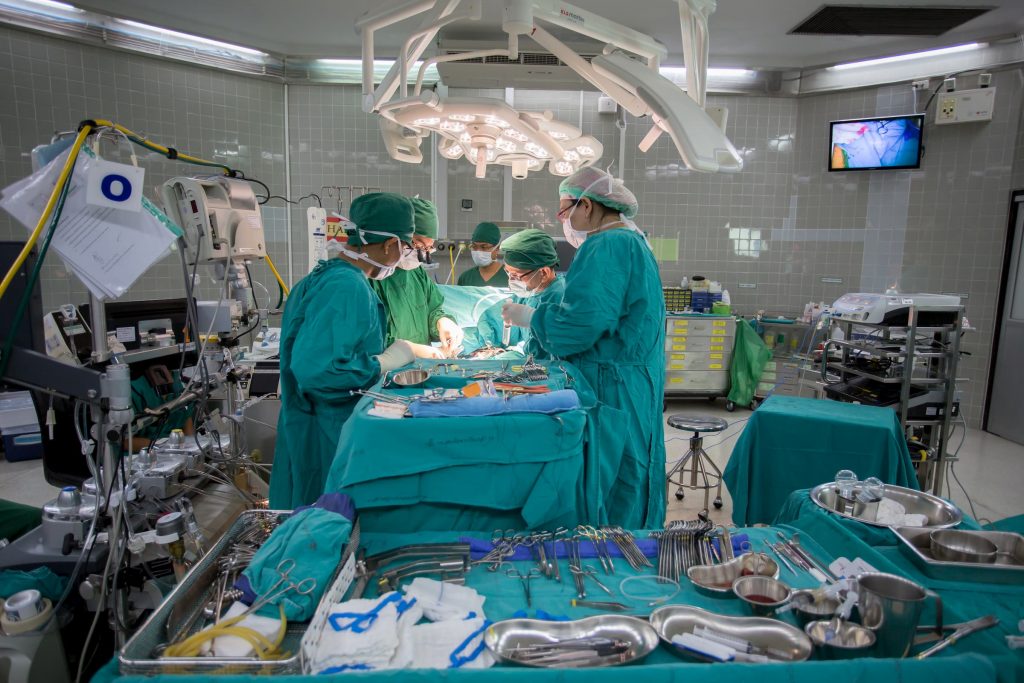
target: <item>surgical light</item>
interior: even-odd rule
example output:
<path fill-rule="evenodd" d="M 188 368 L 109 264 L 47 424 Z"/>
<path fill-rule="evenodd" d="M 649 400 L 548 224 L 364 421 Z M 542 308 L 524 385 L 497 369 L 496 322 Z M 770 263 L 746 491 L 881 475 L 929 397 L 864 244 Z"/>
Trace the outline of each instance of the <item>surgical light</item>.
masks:
<path fill-rule="evenodd" d="M 887 57 L 839 64 L 829 67 L 828 70 L 845 70 L 920 59 L 974 50 L 985 46 L 987 44 L 975 42 L 942 48 Z"/>

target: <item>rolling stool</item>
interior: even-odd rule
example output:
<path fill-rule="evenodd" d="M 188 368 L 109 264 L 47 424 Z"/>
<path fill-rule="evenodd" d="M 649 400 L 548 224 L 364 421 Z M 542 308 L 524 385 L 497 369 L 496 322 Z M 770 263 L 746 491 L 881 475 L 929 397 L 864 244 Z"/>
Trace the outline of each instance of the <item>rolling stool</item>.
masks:
<path fill-rule="evenodd" d="M 706 521 L 709 510 L 708 506 L 710 489 L 717 486 L 716 498 L 712 501 L 717 510 L 723 507 L 722 494 L 722 472 L 703 448 L 703 433 L 720 433 L 728 427 L 728 423 L 722 418 L 707 416 L 692 416 L 677 414 L 669 417 L 667 422 L 670 428 L 693 432 L 689 450 L 674 466 L 667 476 L 668 483 L 678 485 L 674 496 L 681 501 L 684 497 L 683 489 L 704 490 L 704 508 L 698 516 Z M 679 476 L 678 482 L 672 479 L 678 472 Z M 698 484 L 698 471 L 703 484 Z M 689 473 L 690 484 L 684 483 Z M 717 479 L 717 485 L 711 482 Z"/>

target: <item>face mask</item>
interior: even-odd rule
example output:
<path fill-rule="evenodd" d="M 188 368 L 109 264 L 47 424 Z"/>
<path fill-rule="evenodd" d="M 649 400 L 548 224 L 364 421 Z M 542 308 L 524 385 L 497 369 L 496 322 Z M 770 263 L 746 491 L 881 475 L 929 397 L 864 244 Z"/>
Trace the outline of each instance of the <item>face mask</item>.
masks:
<path fill-rule="evenodd" d="M 396 264 L 386 265 L 376 261 L 363 252 L 358 252 L 352 251 L 344 247 L 339 247 L 339 251 L 352 259 L 366 262 L 378 268 L 378 270 L 375 274 L 367 276 L 371 279 L 376 280 L 383 280 L 392 275 L 396 269 Z"/>
<path fill-rule="evenodd" d="M 397 265 L 398 268 L 405 270 L 413 270 L 420 267 L 421 265 L 419 254 L 416 250 L 410 250 L 408 253 L 404 254 Z"/>
<path fill-rule="evenodd" d="M 525 281 L 517 279 L 509 278 L 509 288 L 515 295 L 526 297 L 532 297 L 537 293 L 537 289 L 535 287 L 531 287 L 528 283 L 533 280 L 540 271 L 536 271 L 528 276 Z"/>
<path fill-rule="evenodd" d="M 479 267 L 486 267 L 492 264 L 494 260 L 491 252 L 483 251 L 472 251 L 471 254 L 472 259 L 475 265 Z"/>

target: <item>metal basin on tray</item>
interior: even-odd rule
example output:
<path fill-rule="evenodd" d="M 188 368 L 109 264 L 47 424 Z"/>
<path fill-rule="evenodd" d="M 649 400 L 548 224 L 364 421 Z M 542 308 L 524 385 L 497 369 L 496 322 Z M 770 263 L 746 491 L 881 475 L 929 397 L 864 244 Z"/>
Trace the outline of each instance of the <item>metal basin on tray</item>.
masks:
<path fill-rule="evenodd" d="M 672 651 L 682 656 L 700 658 L 694 654 L 680 649 L 672 643 L 672 637 L 693 632 L 694 628 L 699 626 L 717 631 L 724 635 L 748 641 L 756 647 L 769 652 L 769 658 L 775 661 L 786 662 L 804 661 L 810 657 L 813 647 L 811 641 L 803 631 L 779 620 L 763 617 L 734 617 L 721 615 L 691 606 L 673 605 L 657 609 L 650 615 L 650 622 L 661 639 L 666 642 Z"/>
<path fill-rule="evenodd" d="M 884 484 L 884 497 L 900 504 L 905 508 L 907 514 L 923 514 L 927 520 L 925 528 L 933 529 L 950 528 L 959 524 L 962 520 L 962 512 L 951 503 L 928 493 L 894 485 Z M 828 482 L 816 486 L 810 493 L 811 500 L 820 507 L 833 514 L 874 526 L 887 527 L 900 526 L 880 523 L 872 519 L 860 517 L 837 510 L 837 495 L 835 482 Z M 854 491 L 855 496 L 859 490 L 860 484 L 856 484 Z"/>
<path fill-rule="evenodd" d="M 545 668 L 575 668 L 615 666 L 641 660 L 658 646 L 658 635 L 649 623 L 635 617 L 616 615 L 601 615 L 568 622 L 555 622 L 531 619 L 513 619 L 497 622 L 484 633 L 484 642 L 497 658 L 514 663 Z M 626 641 L 631 645 L 621 658 L 608 657 L 544 664 L 537 664 L 522 660 L 514 655 L 515 650 L 535 646 L 556 645 L 560 642 L 584 638 L 604 638 Z"/>

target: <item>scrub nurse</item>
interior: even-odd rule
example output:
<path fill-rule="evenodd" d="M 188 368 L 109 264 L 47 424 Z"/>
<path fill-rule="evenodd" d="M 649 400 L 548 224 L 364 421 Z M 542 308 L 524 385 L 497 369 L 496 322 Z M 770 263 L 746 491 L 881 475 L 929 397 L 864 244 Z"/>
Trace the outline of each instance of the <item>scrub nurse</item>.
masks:
<path fill-rule="evenodd" d="M 443 309 L 444 298 L 436 283 L 420 266 L 434 250 L 434 243 L 438 233 L 438 218 L 434 204 L 422 198 L 413 197 L 414 221 L 413 247 L 402 259 L 393 275 L 384 280 L 374 280 L 369 283 L 384 305 L 387 317 L 386 343 L 391 344 L 397 339 L 404 339 L 417 344 L 428 344 L 432 341 L 439 341 L 446 356 L 453 356 L 461 346 L 464 335 L 463 331 Z"/>
<path fill-rule="evenodd" d="M 456 283 L 461 286 L 477 286 L 508 287 L 508 278 L 498 257 L 499 251 L 498 246 L 501 240 L 500 228 L 494 222 L 482 222 L 476 226 L 471 239 L 471 256 L 475 266 L 461 274 Z"/>
<path fill-rule="evenodd" d="M 350 217 L 355 226 L 337 258 L 321 262 L 292 289 L 284 311 L 280 349 L 281 401 L 275 461 L 270 483 L 270 509 L 289 509 L 314 502 L 321 493 L 336 451 L 338 437 L 358 400 L 349 391 L 371 387 L 383 371 L 390 371 L 412 362 L 417 357 L 440 357 L 439 351 L 400 339 L 385 349 L 384 339 L 386 320 L 383 306 L 366 279 L 383 280 L 393 273 L 403 254 L 412 250 L 413 206 L 408 198 L 392 193 L 372 193 L 360 196 L 351 204 Z"/>
<path fill-rule="evenodd" d="M 664 357 L 665 307 L 657 263 L 645 237 L 631 221 L 638 211 L 637 199 L 621 182 L 602 170 L 586 167 L 561 182 L 559 216 L 566 239 L 579 249 L 568 272 L 562 301 L 529 305 L 510 301 L 503 305 L 503 318 L 514 325 L 526 328 L 546 351 L 579 367 L 603 404 L 617 410 L 603 412 L 625 422 L 618 431 L 626 436 L 623 452 L 601 454 L 599 458 L 618 463 L 607 493 L 606 508 L 610 523 L 629 528 L 655 528 L 663 525 L 665 510 L 665 454 L 662 417 L 665 362 Z"/>

